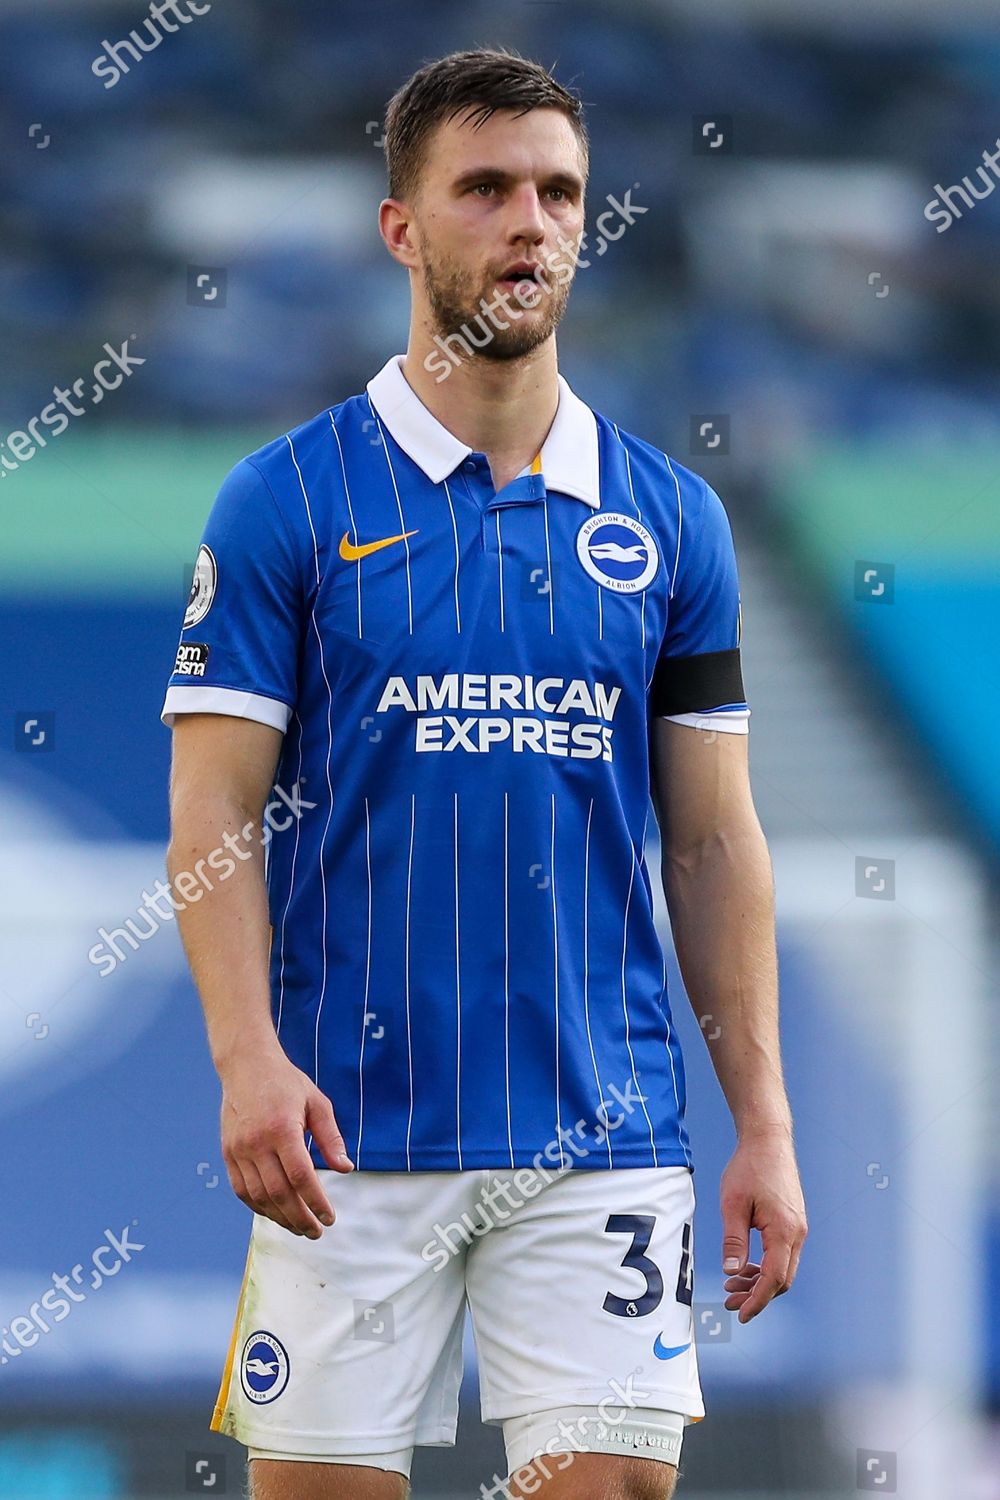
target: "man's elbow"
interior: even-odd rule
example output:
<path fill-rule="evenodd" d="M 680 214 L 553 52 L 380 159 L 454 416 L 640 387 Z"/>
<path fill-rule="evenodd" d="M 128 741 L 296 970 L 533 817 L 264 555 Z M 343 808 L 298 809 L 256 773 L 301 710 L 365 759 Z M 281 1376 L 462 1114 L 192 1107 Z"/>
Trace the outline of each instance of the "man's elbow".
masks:
<path fill-rule="evenodd" d="M 225 843 L 226 836 L 245 837 L 259 825 L 261 812 L 252 810 L 248 799 L 229 793 L 177 786 L 171 799 L 171 825 L 166 854 L 167 874 L 172 880 L 178 871 L 191 868 L 192 862 Z"/>
<path fill-rule="evenodd" d="M 667 836 L 661 839 L 662 862 L 664 874 L 688 876 L 707 866 L 738 869 L 743 868 L 746 862 L 761 857 L 768 858 L 766 839 L 752 804 L 737 815 L 717 821 L 702 829 L 686 831 L 683 838 Z"/>

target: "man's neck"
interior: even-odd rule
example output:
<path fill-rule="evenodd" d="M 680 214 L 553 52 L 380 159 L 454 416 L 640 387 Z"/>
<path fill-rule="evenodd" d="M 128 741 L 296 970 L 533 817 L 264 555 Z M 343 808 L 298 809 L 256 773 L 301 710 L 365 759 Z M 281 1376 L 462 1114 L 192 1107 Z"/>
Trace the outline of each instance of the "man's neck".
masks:
<path fill-rule="evenodd" d="M 526 467 L 540 450 L 554 418 L 559 398 L 557 358 L 554 337 L 524 359 L 492 362 L 479 356 L 451 368 L 445 379 L 439 379 L 442 356 L 439 346 L 431 346 L 435 357 L 430 370 L 425 364 L 425 340 L 412 331 L 402 370 L 414 393 L 448 431 L 476 452 L 484 453 L 489 461 L 497 492 Z"/>

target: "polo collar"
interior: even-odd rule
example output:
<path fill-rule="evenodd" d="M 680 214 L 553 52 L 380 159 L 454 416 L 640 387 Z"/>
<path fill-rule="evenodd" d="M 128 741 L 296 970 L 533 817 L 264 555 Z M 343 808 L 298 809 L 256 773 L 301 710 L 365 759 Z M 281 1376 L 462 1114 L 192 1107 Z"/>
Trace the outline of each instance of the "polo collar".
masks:
<path fill-rule="evenodd" d="M 373 407 L 392 437 L 435 485 L 443 482 L 473 450 L 448 431 L 422 403 L 402 373 L 403 355 L 396 355 L 368 382 L 367 389 Z M 572 390 L 560 374 L 558 409 L 541 451 L 541 467 L 547 491 L 557 491 L 582 500 L 595 510 L 601 508 L 598 428 L 594 413 Z"/>

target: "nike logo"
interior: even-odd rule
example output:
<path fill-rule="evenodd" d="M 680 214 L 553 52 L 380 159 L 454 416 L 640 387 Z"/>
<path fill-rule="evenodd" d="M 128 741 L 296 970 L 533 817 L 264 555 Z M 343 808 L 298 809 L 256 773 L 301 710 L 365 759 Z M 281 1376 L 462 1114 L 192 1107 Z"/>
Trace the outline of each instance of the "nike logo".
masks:
<path fill-rule="evenodd" d="M 654 1344 L 653 1350 L 655 1357 L 661 1360 L 668 1360 L 676 1357 L 691 1347 L 690 1341 L 681 1345 L 668 1348 L 662 1344 L 662 1336 L 658 1335 Z"/>
<path fill-rule="evenodd" d="M 339 547 L 339 556 L 346 561 L 355 561 L 418 533 L 416 529 L 408 532 L 359 545 L 351 543 L 346 532 L 342 538 Z"/>

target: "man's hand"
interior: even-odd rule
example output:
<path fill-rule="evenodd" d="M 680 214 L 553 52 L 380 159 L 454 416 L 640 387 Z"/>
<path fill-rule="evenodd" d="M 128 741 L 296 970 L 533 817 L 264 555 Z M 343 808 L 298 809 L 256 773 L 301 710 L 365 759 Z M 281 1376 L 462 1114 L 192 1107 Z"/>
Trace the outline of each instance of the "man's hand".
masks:
<path fill-rule="evenodd" d="M 223 1095 L 221 1123 L 222 1152 L 233 1191 L 247 1206 L 295 1234 L 318 1240 L 324 1225 L 330 1226 L 336 1217 L 305 1145 L 305 1132 L 311 1132 L 330 1169 L 346 1173 L 353 1169 L 329 1099 L 278 1048 L 263 1062 L 259 1054 L 231 1062 L 222 1073 Z"/>
<path fill-rule="evenodd" d="M 790 1131 L 782 1127 L 743 1135 L 720 1181 L 723 1225 L 723 1269 L 732 1273 L 725 1281 L 727 1311 L 737 1310 L 740 1323 L 747 1323 L 775 1297 L 789 1290 L 795 1276 L 807 1227 L 804 1201 Z M 750 1228 L 760 1231 L 764 1255 L 760 1264 L 748 1260 Z"/>

